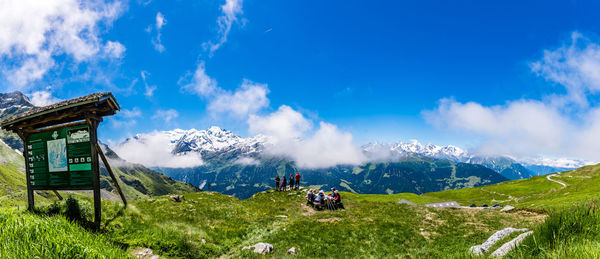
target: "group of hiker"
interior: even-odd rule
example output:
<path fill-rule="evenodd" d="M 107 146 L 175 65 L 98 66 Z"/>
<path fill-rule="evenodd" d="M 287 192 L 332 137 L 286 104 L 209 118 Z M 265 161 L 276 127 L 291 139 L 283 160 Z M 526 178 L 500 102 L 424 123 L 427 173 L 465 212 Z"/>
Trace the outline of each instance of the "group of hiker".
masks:
<path fill-rule="evenodd" d="M 341 201 L 341 197 L 339 193 L 335 188 L 331 188 L 331 194 L 327 195 L 321 190 L 317 192 L 316 190 L 310 189 L 307 194 L 307 202 L 318 209 L 322 209 L 325 205 L 329 209 L 334 210 L 338 208 L 344 208 Z"/>
<path fill-rule="evenodd" d="M 298 190 L 300 186 L 300 183 L 301 175 L 298 173 L 294 176 L 293 172 L 289 177 L 289 183 L 287 178 L 284 175 L 282 181 L 278 174 L 275 179 L 276 190 L 280 191 L 284 191 L 288 190 L 288 182 L 289 184 L 289 190 Z"/>

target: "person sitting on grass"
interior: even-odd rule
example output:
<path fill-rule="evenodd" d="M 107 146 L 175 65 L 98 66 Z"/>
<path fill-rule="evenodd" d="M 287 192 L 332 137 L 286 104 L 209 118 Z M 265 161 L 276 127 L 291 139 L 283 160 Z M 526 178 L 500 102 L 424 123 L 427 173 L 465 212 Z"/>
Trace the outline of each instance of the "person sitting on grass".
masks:
<path fill-rule="evenodd" d="M 314 190 L 312 189 L 310 189 L 307 194 L 307 200 L 310 205 L 313 205 L 314 199 L 315 201 L 315 197 Z"/>
<path fill-rule="evenodd" d="M 319 191 L 319 192 L 316 196 L 313 203 L 318 209 L 321 209 L 325 201 L 325 195 L 323 191 Z"/>
<path fill-rule="evenodd" d="M 294 183 L 294 179 L 293 174 L 290 174 L 289 181 L 289 187 L 290 191 L 293 190 L 295 184 Z"/>
<path fill-rule="evenodd" d="M 280 190 L 286 191 L 287 181 L 285 176 L 284 176 L 282 181 Z"/>
<path fill-rule="evenodd" d="M 333 199 L 334 203 L 337 204 L 341 204 L 341 197 L 338 191 L 337 190 L 334 192 Z"/>

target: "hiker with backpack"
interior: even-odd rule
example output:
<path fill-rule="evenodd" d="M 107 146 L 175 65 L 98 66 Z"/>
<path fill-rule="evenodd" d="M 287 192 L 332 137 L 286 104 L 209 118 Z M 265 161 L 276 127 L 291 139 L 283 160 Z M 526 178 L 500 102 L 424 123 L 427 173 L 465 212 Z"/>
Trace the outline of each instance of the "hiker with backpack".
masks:
<path fill-rule="evenodd" d="M 300 189 L 299 188 L 300 180 L 301 176 L 298 171 L 297 174 L 295 176 L 296 190 Z"/>
<path fill-rule="evenodd" d="M 285 191 L 287 186 L 287 181 L 285 176 L 284 176 L 281 184 L 280 189 L 281 190 Z"/>
<path fill-rule="evenodd" d="M 275 179 L 275 182 L 276 190 L 280 190 L 280 179 L 278 174 Z"/>
<path fill-rule="evenodd" d="M 289 183 L 290 191 L 293 190 L 294 186 L 294 179 L 293 174 L 290 174 L 289 180 L 290 178 Z"/>

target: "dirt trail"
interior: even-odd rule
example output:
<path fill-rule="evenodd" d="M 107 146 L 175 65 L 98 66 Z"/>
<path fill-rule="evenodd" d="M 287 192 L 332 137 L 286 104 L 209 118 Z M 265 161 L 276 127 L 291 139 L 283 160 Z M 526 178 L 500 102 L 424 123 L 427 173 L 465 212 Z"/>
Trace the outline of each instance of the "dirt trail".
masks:
<path fill-rule="evenodd" d="M 560 184 L 563 186 L 561 189 L 567 187 L 567 184 L 563 182 L 557 180 L 551 179 L 552 176 L 556 176 L 559 174 L 551 174 L 546 176 L 547 180 Z"/>

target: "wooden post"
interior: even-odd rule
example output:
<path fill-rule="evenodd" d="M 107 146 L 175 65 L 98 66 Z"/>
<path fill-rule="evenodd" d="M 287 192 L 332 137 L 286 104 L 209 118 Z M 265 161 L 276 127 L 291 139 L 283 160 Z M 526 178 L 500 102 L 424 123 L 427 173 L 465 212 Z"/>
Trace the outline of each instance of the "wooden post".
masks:
<path fill-rule="evenodd" d="M 54 194 L 60 199 L 58 200 L 63 200 L 62 196 L 59 194 L 57 190 L 53 190 Z"/>
<path fill-rule="evenodd" d="M 25 168 L 26 182 L 27 189 L 28 205 L 28 210 L 33 211 L 34 209 L 34 192 L 31 186 L 30 165 L 29 167 L 30 161 L 25 160 Z M 23 155 L 24 159 L 28 158 L 27 154 L 28 150 L 27 141 L 28 134 L 27 134 L 23 132 L 18 132 L 18 134 L 22 140 L 24 145 L 23 151 Z"/>
<path fill-rule="evenodd" d="M 98 122 L 94 119 L 88 117 L 86 120 L 90 128 L 90 136 L 91 150 L 92 160 L 93 182 L 94 216 L 94 221 L 95 227 L 99 229 L 101 224 L 101 211 L 100 176 L 98 157 L 98 154 L 96 150 L 95 145 L 97 145 L 97 130 Z"/>
<path fill-rule="evenodd" d="M 96 149 L 106 168 L 123 202 L 125 207 L 127 206 L 127 201 L 125 196 L 121 189 L 117 179 L 110 166 L 106 157 L 98 144 L 96 144 Z"/>

